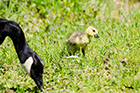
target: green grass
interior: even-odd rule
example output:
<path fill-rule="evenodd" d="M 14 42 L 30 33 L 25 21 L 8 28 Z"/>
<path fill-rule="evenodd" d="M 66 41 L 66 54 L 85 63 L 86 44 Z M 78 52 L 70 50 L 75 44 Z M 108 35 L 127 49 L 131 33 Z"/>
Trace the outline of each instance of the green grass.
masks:
<path fill-rule="evenodd" d="M 73 0 L 37 0 L 0 0 L 0 18 L 4 18 L 15 21 L 20 25 L 24 32 L 28 43 L 31 48 L 36 51 L 43 61 L 45 65 L 44 74 L 44 82 L 45 92 L 93 92 L 102 93 L 107 92 L 112 93 L 131 92 L 129 93 L 135 92 L 139 93 L 140 91 L 140 51 L 140 4 L 139 0 L 134 1 L 132 0 L 128 1 L 126 0 Z M 36 92 L 35 84 L 31 78 L 26 74 L 21 66 L 12 42 L 9 36 L 0 47 L 0 92 Z M 65 46 L 65 40 L 69 33 L 78 30 L 85 31 L 86 27 L 92 25 L 98 29 L 100 37 L 99 39 L 92 38 L 92 42 L 88 46 L 86 52 L 86 56 L 78 59 L 66 59 L 66 55 L 61 58 L 61 52 L 64 51 L 67 55 L 67 51 L 63 50 Z"/>

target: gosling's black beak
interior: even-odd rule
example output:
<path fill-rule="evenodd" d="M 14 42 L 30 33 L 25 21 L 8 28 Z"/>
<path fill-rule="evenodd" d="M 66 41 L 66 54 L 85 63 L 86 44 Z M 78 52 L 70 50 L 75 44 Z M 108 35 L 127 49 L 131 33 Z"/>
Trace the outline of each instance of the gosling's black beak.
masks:
<path fill-rule="evenodd" d="M 43 79 L 41 78 L 38 78 L 34 79 L 34 80 L 37 85 L 39 89 L 44 89 L 43 83 Z"/>
<path fill-rule="evenodd" d="M 98 38 L 101 37 L 97 34 L 94 35 L 95 38 Z"/>

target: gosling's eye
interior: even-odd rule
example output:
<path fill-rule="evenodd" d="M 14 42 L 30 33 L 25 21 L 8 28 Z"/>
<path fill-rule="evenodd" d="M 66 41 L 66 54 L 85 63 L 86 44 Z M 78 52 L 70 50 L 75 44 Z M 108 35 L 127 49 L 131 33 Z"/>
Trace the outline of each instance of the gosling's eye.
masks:
<path fill-rule="evenodd" d="M 92 31 L 95 32 L 95 30 Z"/>

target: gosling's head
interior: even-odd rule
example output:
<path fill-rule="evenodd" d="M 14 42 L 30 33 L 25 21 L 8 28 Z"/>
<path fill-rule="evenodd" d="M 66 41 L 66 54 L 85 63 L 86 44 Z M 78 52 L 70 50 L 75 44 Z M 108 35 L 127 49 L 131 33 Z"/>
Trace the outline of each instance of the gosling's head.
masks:
<path fill-rule="evenodd" d="M 93 37 L 94 35 L 95 38 L 99 38 L 98 31 L 95 27 L 91 26 L 90 26 L 86 29 L 86 33 L 90 36 Z"/>

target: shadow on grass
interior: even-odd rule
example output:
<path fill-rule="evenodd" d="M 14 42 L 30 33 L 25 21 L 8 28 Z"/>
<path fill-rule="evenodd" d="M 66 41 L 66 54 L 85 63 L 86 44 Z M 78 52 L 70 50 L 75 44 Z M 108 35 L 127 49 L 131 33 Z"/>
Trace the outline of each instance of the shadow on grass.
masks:
<path fill-rule="evenodd" d="M 6 91 L 4 90 L 9 90 L 17 92 L 22 92 L 20 91 L 24 92 L 28 92 L 39 93 L 42 91 L 40 90 L 36 87 L 35 86 L 32 90 L 31 88 L 23 89 L 18 86 L 18 88 L 11 87 L 10 89 L 9 89 L 5 87 L 1 84 L 0 87 L 0 91 L 4 91 L 2 90 Z"/>
<path fill-rule="evenodd" d="M 126 88 L 130 89 L 134 89 L 134 87 L 125 85 L 123 84 L 125 87 Z"/>
<path fill-rule="evenodd" d="M 0 87 L 0 91 L 5 89 L 5 88 L 1 83 Z"/>
<path fill-rule="evenodd" d="M 26 92 L 29 91 L 27 92 L 39 93 L 42 91 L 40 90 L 36 87 L 35 86 L 32 90 L 31 88 L 24 89 L 24 92 Z M 19 91 L 23 91 L 23 89 L 19 87 L 17 88 L 11 87 L 10 90 L 21 92 Z"/>

